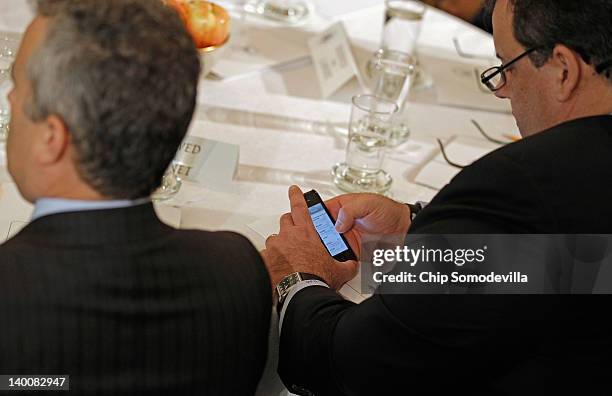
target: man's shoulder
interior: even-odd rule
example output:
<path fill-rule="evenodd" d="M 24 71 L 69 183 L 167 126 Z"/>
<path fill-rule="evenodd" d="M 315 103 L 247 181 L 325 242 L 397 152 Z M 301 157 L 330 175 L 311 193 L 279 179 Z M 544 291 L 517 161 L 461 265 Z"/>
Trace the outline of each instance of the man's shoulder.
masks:
<path fill-rule="evenodd" d="M 459 229 L 456 223 L 467 224 L 471 222 L 479 222 L 472 229 L 503 232 L 546 232 L 591 229 L 588 225 L 590 221 L 607 212 L 612 195 L 612 190 L 604 181 L 612 179 L 612 169 L 609 151 L 612 146 L 612 116 L 599 116 L 573 120 L 499 149 L 485 156 L 463 170 L 435 197 L 431 204 L 416 219 L 416 229 L 434 229 L 445 221 L 452 226 L 443 229 Z M 589 208 L 582 208 L 581 213 L 569 210 L 587 198 L 590 202 Z"/>
<path fill-rule="evenodd" d="M 252 296 L 266 295 L 271 289 L 267 272 L 260 254 L 254 246 L 246 237 L 234 232 L 218 232 L 194 230 L 181 230 L 168 227 L 153 237 L 115 243 L 97 240 L 92 245 L 82 240 L 57 239 L 30 231 L 27 227 L 0 247 L 0 276 L 4 281 L 19 284 L 26 282 L 46 290 L 49 294 L 60 295 L 73 286 L 91 284 L 113 284 L 119 274 L 131 282 L 137 279 L 141 282 L 148 282 L 159 274 L 166 274 L 167 279 L 163 281 L 172 285 L 195 282 L 191 286 L 196 289 L 217 290 L 221 292 L 228 288 L 243 288 L 246 294 Z M 0 290 L 0 294 L 21 294 L 23 290 Z M 60 283 L 49 280 L 62 278 Z M 153 287 L 159 283 L 152 282 Z"/>
<path fill-rule="evenodd" d="M 597 116 L 573 120 L 556 126 L 540 133 L 530 136 L 519 141 L 502 147 L 490 153 L 467 167 L 459 179 L 466 179 L 478 182 L 489 181 L 493 178 L 501 179 L 505 182 L 520 179 L 537 182 L 559 178 L 569 179 L 574 173 L 576 177 L 586 168 L 594 172 L 606 169 L 603 165 L 611 160 L 607 151 L 612 143 L 612 116 Z M 486 178 L 480 178 L 486 174 L 490 175 Z"/>
<path fill-rule="evenodd" d="M 261 256 L 251 241 L 241 234 L 230 231 L 218 231 L 184 230 L 174 229 L 168 240 L 163 244 L 165 252 L 172 251 L 178 262 L 184 263 L 194 271 L 200 271 L 212 275 L 230 279 L 234 282 L 251 283 L 268 288 L 269 277 Z"/>
<path fill-rule="evenodd" d="M 174 243 L 188 249 L 205 251 L 207 254 L 211 254 L 221 252 L 229 256 L 258 254 L 256 249 L 249 239 L 243 235 L 232 231 L 207 231 L 191 229 L 173 229 L 171 233 L 171 237 Z"/>
<path fill-rule="evenodd" d="M 564 159 L 564 155 L 571 156 L 572 162 L 581 159 L 587 160 L 596 158 L 592 156 L 603 147 L 612 143 L 612 115 L 603 115 L 572 120 L 503 147 L 484 157 L 483 160 L 505 158 L 516 163 L 532 165 L 541 162 Z"/>
<path fill-rule="evenodd" d="M 16 235 L 0 246 L 0 264 L 28 262 L 37 262 L 43 264 L 51 264 L 63 261 L 77 260 L 81 257 L 90 257 L 103 263 L 112 259 L 129 261 L 130 257 L 143 256 L 155 257 L 157 255 L 165 256 L 172 252 L 174 259 L 186 262 L 198 262 L 208 268 L 208 263 L 231 261 L 261 264 L 261 257 L 252 243 L 243 235 L 229 231 L 209 231 L 190 229 L 176 229 L 159 222 L 151 224 L 153 229 L 131 239 L 123 239 L 110 236 L 99 235 L 89 240 L 78 235 L 56 235 L 33 223 L 27 226 Z"/>

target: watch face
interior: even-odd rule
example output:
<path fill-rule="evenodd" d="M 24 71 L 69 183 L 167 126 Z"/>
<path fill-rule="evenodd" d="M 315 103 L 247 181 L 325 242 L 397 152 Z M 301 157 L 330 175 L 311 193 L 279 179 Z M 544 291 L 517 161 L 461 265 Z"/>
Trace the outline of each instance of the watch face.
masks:
<path fill-rule="evenodd" d="M 285 277 L 277 286 L 277 290 L 279 297 L 280 298 L 284 297 L 283 296 L 288 290 L 290 288 L 294 285 L 301 281 L 301 277 L 300 277 L 299 273 L 294 273 Z"/>

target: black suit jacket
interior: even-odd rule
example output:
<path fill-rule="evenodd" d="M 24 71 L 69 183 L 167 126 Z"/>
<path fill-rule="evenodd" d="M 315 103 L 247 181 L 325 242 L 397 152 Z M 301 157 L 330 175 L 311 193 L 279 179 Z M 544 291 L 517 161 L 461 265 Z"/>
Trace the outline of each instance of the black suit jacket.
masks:
<path fill-rule="evenodd" d="M 271 289 L 268 275 L 259 254 L 245 238 L 235 233 L 176 230 L 160 223 L 151 204 L 127 208 L 58 214 L 36 219 L 0 249 L 0 374 L 69 374 L 72 394 L 81 395 L 253 395 L 265 365 L 271 310 Z"/>
<path fill-rule="evenodd" d="M 552 394 L 572 392 L 576 394 L 603 394 L 609 392 L 609 373 L 612 368 L 612 326 L 607 318 L 611 300 L 601 296 L 455 295 L 375 295 L 359 305 L 346 301 L 329 289 L 312 286 L 297 293 L 287 308 L 281 335 L 279 372 L 286 385 L 309 389 L 317 395 L 458 394 Z M 409 232 L 428 234 L 547 233 L 551 234 L 612 233 L 612 116 L 601 116 L 572 121 L 498 150 L 471 165 L 454 178 L 416 218 Z"/>

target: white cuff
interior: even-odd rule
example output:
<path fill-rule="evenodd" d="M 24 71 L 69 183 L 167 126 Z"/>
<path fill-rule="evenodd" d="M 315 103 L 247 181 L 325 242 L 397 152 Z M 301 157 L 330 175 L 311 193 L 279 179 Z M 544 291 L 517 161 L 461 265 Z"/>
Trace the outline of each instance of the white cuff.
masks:
<path fill-rule="evenodd" d="M 319 280 L 304 280 L 294 285 L 285 299 L 283 306 L 280 313 L 279 324 L 279 335 L 282 330 L 282 326 L 285 313 L 290 302 L 294 295 L 298 292 L 305 288 L 313 286 L 320 286 L 328 288 L 330 287 L 327 284 Z"/>

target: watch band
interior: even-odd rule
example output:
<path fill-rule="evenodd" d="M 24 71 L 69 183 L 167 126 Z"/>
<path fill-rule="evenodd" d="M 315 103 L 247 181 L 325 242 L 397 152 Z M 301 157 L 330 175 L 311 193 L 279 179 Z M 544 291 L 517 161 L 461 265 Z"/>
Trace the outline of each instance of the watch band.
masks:
<path fill-rule="evenodd" d="M 305 280 L 300 282 L 290 289 L 285 299 L 280 303 L 276 305 L 277 313 L 279 317 L 279 332 L 282 332 L 282 328 L 284 320 L 285 315 L 289 304 L 291 304 L 292 299 L 304 289 L 310 289 L 315 286 L 323 288 L 331 289 L 329 285 L 323 281 L 317 280 L 311 279 L 313 280 Z"/>
<path fill-rule="evenodd" d="M 317 280 L 326 283 L 323 279 L 315 275 L 307 273 L 295 272 L 284 277 L 278 284 L 276 288 L 278 295 L 278 302 L 280 307 L 283 304 L 284 300 L 289 293 L 292 288 L 297 284 L 305 280 Z"/>
<path fill-rule="evenodd" d="M 422 208 L 418 203 L 412 204 L 407 203 L 406 205 L 409 207 L 410 211 L 410 219 L 412 222 L 416 216 L 422 209 Z"/>
<path fill-rule="evenodd" d="M 411 221 L 426 207 L 428 203 L 427 202 L 419 201 L 415 202 L 417 203 L 412 204 L 406 203 L 406 204 L 410 209 L 410 217 Z"/>

